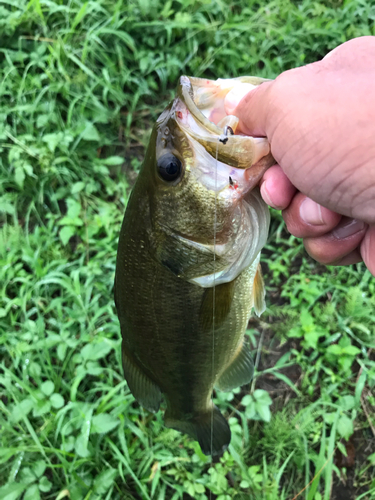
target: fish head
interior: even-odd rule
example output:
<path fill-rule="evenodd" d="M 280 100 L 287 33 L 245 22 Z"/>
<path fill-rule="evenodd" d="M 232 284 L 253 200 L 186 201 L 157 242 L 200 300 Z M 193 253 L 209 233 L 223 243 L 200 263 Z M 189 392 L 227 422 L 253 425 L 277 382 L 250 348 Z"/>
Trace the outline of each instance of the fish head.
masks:
<path fill-rule="evenodd" d="M 148 234 L 151 251 L 158 260 L 177 276 L 204 287 L 231 281 L 256 258 L 267 238 L 269 219 L 268 208 L 261 199 L 257 185 L 266 168 L 273 163 L 267 140 L 232 134 L 236 124 L 236 117 L 226 118 L 223 102 L 226 94 L 238 80 L 233 78 L 232 85 L 182 77 L 175 98 L 158 118 L 153 130 L 143 166 L 139 176 L 139 182 L 148 201 L 149 211 L 149 221 Z M 230 132 L 225 135 L 225 120 L 231 123 Z"/>

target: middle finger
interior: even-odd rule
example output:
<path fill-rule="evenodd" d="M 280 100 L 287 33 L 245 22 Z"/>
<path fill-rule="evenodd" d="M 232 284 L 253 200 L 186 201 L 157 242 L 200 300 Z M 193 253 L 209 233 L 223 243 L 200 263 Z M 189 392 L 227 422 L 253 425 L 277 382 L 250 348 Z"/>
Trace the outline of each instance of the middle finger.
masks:
<path fill-rule="evenodd" d="M 283 212 L 283 217 L 286 223 L 288 231 L 295 236 L 305 238 L 321 236 L 331 231 L 338 225 L 342 216 L 318 204 L 303 194 L 299 192 L 293 198 L 289 206 Z"/>

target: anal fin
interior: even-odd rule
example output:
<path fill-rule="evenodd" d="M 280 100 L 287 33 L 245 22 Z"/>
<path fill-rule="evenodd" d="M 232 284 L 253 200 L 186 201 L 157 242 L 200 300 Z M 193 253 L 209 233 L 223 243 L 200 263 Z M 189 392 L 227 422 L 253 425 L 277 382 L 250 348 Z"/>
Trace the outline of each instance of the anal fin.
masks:
<path fill-rule="evenodd" d="M 160 389 L 139 367 L 136 363 L 126 352 L 124 348 L 124 342 L 122 345 L 122 360 L 124 375 L 130 390 L 137 401 L 146 409 L 152 412 L 158 412 L 162 397 Z"/>
<path fill-rule="evenodd" d="M 222 374 L 219 379 L 215 384 L 217 388 L 225 392 L 231 391 L 235 388 L 248 383 L 252 380 L 254 369 L 254 365 L 251 353 L 244 341 L 236 356 L 231 363 Z"/>

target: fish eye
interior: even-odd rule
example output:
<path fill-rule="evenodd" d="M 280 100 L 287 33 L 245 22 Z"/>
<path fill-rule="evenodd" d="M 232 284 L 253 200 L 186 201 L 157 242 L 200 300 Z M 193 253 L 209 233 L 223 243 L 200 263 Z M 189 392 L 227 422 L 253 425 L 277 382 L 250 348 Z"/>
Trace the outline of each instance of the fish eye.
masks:
<path fill-rule="evenodd" d="M 159 174 L 163 180 L 170 182 L 176 180 L 180 176 L 182 168 L 182 163 L 177 157 L 170 153 L 167 153 L 159 158 L 157 162 L 157 166 Z"/>

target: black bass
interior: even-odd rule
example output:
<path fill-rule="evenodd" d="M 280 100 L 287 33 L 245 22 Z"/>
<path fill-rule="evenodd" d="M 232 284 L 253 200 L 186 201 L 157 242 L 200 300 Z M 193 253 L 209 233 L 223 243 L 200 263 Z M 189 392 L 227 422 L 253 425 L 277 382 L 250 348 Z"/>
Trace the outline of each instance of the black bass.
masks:
<path fill-rule="evenodd" d="M 163 395 L 166 402 L 165 425 L 197 438 L 204 454 L 221 454 L 230 443 L 230 430 L 226 420 L 212 402 L 213 387 L 227 391 L 249 382 L 253 374 L 253 360 L 243 337 L 253 307 L 258 315 L 264 311 L 264 287 L 259 262 L 260 252 L 266 241 L 269 223 L 269 209 L 261 198 L 257 184 L 266 169 L 274 162 L 266 139 L 259 139 L 235 134 L 238 118 L 226 115 L 223 102 L 226 95 L 238 82 L 259 85 L 264 80 L 253 77 L 213 81 L 195 78 L 181 77 L 176 97 L 160 116 L 153 130 L 143 165 L 128 202 L 120 235 L 116 266 L 115 297 L 122 335 L 122 354 L 124 374 L 132 393 L 142 406 L 153 412 L 157 412 Z"/>

